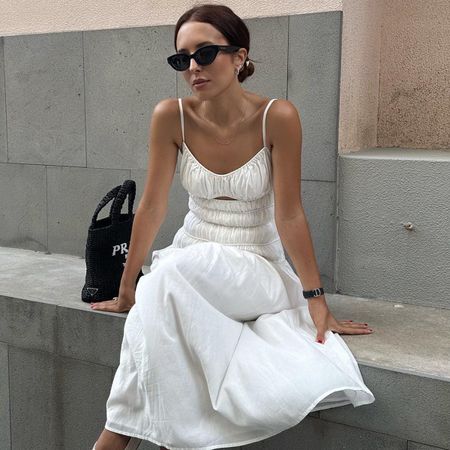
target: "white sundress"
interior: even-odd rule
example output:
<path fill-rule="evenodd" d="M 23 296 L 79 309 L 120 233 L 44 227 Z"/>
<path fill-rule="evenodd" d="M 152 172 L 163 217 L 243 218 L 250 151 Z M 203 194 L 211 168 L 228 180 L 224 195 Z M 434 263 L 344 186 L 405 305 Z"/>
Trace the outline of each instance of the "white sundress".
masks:
<path fill-rule="evenodd" d="M 274 99 L 268 102 L 263 117 L 263 148 L 243 166 L 226 174 L 217 174 L 204 167 L 193 155 L 184 141 L 184 122 L 182 101 L 178 98 L 183 140 L 180 167 L 181 182 L 189 194 L 189 209 L 170 246 L 153 252 L 150 272 L 141 277 L 136 287 L 135 304 L 128 313 L 125 323 L 120 358 L 106 406 L 106 429 L 152 442 L 172 450 L 204 450 L 240 446 L 265 439 L 296 425 L 311 412 L 351 404 L 355 407 L 374 402 L 375 397 L 365 384 L 354 356 L 339 334 L 327 330 L 324 345 L 316 342 L 316 328 L 309 314 L 307 300 L 303 298 L 301 282 L 286 259 L 275 223 L 270 151 L 266 144 L 266 114 Z M 227 196 L 238 200 L 214 199 L 220 196 Z"/>

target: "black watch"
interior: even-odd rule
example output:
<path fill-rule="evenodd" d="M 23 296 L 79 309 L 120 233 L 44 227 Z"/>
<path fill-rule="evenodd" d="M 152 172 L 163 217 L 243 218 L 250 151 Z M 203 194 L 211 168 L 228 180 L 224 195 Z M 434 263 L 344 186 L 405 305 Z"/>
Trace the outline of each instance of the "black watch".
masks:
<path fill-rule="evenodd" d="M 322 287 L 312 290 L 308 291 L 303 291 L 303 295 L 305 299 L 306 298 L 318 297 L 324 294 L 324 291 Z"/>

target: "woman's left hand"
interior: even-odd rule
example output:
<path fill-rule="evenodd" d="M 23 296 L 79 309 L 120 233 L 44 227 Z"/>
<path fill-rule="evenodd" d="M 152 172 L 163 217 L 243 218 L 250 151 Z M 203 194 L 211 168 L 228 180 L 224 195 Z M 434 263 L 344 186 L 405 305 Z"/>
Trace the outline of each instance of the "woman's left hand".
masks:
<path fill-rule="evenodd" d="M 324 297 L 321 298 L 314 298 L 308 299 L 308 308 L 312 319 L 317 329 L 316 343 L 317 342 L 324 344 L 325 342 L 325 331 L 330 330 L 342 334 L 369 334 L 374 331 L 370 328 L 369 328 L 367 323 L 354 322 L 350 320 L 337 321 L 331 313 L 326 302 Z"/>

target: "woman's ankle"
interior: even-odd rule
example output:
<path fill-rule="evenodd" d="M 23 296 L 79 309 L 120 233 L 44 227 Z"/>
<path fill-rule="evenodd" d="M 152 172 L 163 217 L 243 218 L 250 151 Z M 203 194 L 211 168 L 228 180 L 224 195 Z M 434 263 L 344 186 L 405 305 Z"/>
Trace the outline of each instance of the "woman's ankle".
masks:
<path fill-rule="evenodd" d="M 131 437 L 124 435 L 118 433 L 112 432 L 106 429 L 104 429 L 100 436 L 95 445 L 96 450 L 123 450 L 127 445 Z"/>

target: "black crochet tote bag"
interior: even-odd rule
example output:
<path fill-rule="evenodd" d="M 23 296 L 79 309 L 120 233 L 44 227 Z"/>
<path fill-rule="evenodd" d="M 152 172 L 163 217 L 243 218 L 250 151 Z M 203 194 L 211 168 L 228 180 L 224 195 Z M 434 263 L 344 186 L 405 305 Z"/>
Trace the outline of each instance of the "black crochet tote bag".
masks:
<path fill-rule="evenodd" d="M 122 185 L 118 185 L 108 192 L 98 205 L 94 213 L 88 231 L 85 253 L 86 268 L 85 283 L 81 292 L 81 300 L 86 303 L 110 300 L 119 294 L 120 283 L 128 251 L 134 217 L 133 210 L 136 188 L 134 180 L 125 180 Z M 109 216 L 97 221 L 98 215 L 102 208 L 112 200 Z M 123 203 L 128 195 L 128 213 L 121 214 Z M 136 280 L 136 285 L 143 273 L 141 269 Z"/>

